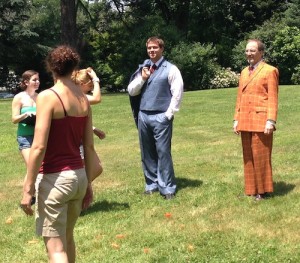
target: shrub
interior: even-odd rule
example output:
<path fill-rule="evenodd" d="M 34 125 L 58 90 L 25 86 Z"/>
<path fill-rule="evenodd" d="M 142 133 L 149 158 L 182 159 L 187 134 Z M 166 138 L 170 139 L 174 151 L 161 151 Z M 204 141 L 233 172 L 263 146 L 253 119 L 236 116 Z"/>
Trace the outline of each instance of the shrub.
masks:
<path fill-rule="evenodd" d="M 238 85 L 239 78 L 240 74 L 238 74 L 235 72 L 230 69 L 232 68 L 222 68 L 217 71 L 215 76 L 210 82 L 210 88 L 213 89 L 222 88 L 237 87 Z"/>
<path fill-rule="evenodd" d="M 219 67 L 216 61 L 216 50 L 211 44 L 203 45 L 199 43 L 189 43 L 189 44 L 181 42 L 181 43 L 174 47 L 170 54 L 170 61 L 177 65 L 181 71 L 183 78 L 184 82 L 185 90 L 194 90 L 209 89 L 211 79 L 213 79 Z"/>
<path fill-rule="evenodd" d="M 291 79 L 292 83 L 296 85 L 300 85 L 300 66 L 296 66 L 294 70 L 294 74 L 293 72 Z"/>

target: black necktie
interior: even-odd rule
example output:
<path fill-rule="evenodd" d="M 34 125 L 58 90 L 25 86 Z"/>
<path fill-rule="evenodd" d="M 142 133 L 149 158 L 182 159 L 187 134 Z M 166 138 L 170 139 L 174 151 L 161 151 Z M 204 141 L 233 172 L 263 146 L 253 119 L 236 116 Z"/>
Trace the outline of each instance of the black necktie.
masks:
<path fill-rule="evenodd" d="M 151 74 L 155 71 L 157 67 L 156 64 L 153 64 L 150 68 L 150 72 Z"/>

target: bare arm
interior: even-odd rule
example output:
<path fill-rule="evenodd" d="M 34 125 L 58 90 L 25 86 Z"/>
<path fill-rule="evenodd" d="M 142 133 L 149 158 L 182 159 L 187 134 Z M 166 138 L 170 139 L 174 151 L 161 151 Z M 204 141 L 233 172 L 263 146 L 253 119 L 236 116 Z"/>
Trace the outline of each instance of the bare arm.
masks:
<path fill-rule="evenodd" d="M 94 173 L 98 173 L 97 168 L 95 171 L 94 155 L 96 154 L 94 146 L 93 132 L 92 123 L 92 112 L 90 107 L 89 111 L 89 115 L 86 127 L 85 128 L 83 140 L 84 155 L 86 174 L 87 174 L 88 182 L 91 183 L 94 177 Z"/>
<path fill-rule="evenodd" d="M 35 129 L 35 134 L 32 146 L 30 151 L 29 160 L 27 168 L 27 174 L 24 182 L 23 191 L 23 198 L 21 204 L 25 209 L 25 213 L 29 215 L 33 214 L 30 203 L 31 199 L 35 192 L 35 188 L 34 187 L 37 175 L 46 151 L 46 150 L 51 123 L 53 111 L 53 99 L 49 95 L 49 91 L 43 91 L 37 98 L 37 114 Z"/>
<path fill-rule="evenodd" d="M 91 183 L 95 178 L 101 174 L 102 170 L 102 168 L 100 160 L 97 155 L 94 148 L 93 132 L 92 125 L 92 112 L 90 107 L 89 109 L 89 115 L 86 127 L 85 128 L 83 140 L 84 156 L 85 164 L 85 168 L 87 176 L 88 181 L 88 185 L 87 189 L 86 194 L 83 200 L 82 209 L 85 210 L 91 204 L 93 197 L 93 193 L 91 185 Z"/>
<path fill-rule="evenodd" d="M 86 94 L 86 98 L 87 97 L 90 104 L 93 105 L 101 102 L 101 96 L 100 81 L 96 74 L 92 68 L 88 68 L 88 71 L 87 71 L 93 82 L 94 87 L 93 89 L 93 93 L 92 95 Z"/>
<path fill-rule="evenodd" d="M 16 95 L 13 100 L 12 103 L 12 121 L 14 124 L 18 123 L 23 120 L 29 116 L 29 113 L 25 113 L 21 114 L 22 103 L 21 100 L 21 96 L 17 95 Z"/>

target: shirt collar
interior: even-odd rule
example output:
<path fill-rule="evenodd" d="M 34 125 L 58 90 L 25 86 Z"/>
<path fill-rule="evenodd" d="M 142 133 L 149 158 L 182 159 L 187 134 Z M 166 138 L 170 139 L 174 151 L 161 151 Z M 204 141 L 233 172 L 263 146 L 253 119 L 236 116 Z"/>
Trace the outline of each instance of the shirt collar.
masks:
<path fill-rule="evenodd" d="M 161 61 L 165 58 L 163 56 L 155 63 L 151 62 L 151 66 L 153 66 L 154 63 L 156 66 L 160 65 Z"/>
<path fill-rule="evenodd" d="M 262 62 L 264 60 L 261 60 L 258 62 L 254 65 L 253 64 L 253 69 L 257 68 L 261 61 Z"/>

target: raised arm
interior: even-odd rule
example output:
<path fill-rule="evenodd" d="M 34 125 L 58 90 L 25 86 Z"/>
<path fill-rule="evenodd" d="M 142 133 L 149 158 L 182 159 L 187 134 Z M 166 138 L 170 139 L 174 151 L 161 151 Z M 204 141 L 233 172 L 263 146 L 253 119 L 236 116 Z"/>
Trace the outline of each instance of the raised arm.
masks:
<path fill-rule="evenodd" d="M 89 67 L 87 70 L 88 73 L 91 78 L 94 87 L 93 88 L 93 93 L 92 95 L 86 94 L 86 98 L 87 97 L 90 104 L 92 105 L 100 103 L 102 98 L 101 97 L 100 81 L 93 69 Z"/>

